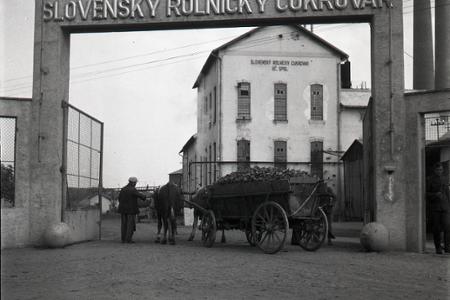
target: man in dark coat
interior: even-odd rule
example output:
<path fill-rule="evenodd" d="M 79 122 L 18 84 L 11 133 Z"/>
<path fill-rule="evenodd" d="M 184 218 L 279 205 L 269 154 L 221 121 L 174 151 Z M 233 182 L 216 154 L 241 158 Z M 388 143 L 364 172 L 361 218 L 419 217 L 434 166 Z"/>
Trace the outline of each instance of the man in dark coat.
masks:
<path fill-rule="evenodd" d="M 427 180 L 427 201 L 429 201 L 429 206 L 431 210 L 432 224 L 433 238 L 437 255 L 438 254 L 442 254 L 441 237 L 441 232 L 444 231 L 444 250 L 446 253 L 450 253 L 450 202 L 448 182 L 446 184 L 443 175 L 443 167 L 441 163 L 436 163 L 433 167 L 433 173 Z"/>
<path fill-rule="evenodd" d="M 136 216 L 139 212 L 137 200 L 140 198 L 143 200 L 146 198 L 144 194 L 138 192 L 135 187 L 137 182 L 137 177 L 130 177 L 127 185 L 120 190 L 119 197 L 119 204 L 118 211 L 121 215 L 121 239 L 122 243 L 135 243 L 131 240 L 136 227 L 135 220 L 136 222 Z"/>

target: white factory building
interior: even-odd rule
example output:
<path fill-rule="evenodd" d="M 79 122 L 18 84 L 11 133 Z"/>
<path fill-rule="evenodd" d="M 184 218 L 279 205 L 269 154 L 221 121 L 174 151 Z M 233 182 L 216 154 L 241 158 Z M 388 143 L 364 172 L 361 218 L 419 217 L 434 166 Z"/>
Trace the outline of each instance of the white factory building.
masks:
<path fill-rule="evenodd" d="M 356 139 L 362 139 L 362 120 L 370 95 L 370 90 L 350 90 L 350 77 L 348 55 L 301 26 L 285 25 L 256 28 L 211 52 L 193 86 L 198 90 L 197 113 L 197 133 L 183 146 L 183 191 L 192 193 L 199 187 L 213 183 L 219 177 L 248 166 L 258 166 L 300 169 L 330 180 L 329 184 L 339 196 L 341 194 L 343 177 L 340 156 Z"/>

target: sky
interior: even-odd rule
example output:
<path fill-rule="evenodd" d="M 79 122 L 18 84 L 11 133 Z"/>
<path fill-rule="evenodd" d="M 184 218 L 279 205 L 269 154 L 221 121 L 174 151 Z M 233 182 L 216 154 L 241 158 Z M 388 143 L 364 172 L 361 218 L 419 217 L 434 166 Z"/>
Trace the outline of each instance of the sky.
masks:
<path fill-rule="evenodd" d="M 211 50 L 246 32 L 252 28 L 229 28 L 223 29 L 185 30 L 82 34 L 71 34 L 71 53 L 70 60 L 71 72 L 69 102 L 73 105 L 104 122 L 104 187 L 122 187 L 130 176 L 136 176 L 139 180 L 138 185 L 159 185 L 167 182 L 169 173 L 181 169 L 181 157 L 178 153 L 186 142 L 196 131 L 196 90 L 191 88 Z M 32 98 L 33 41 L 34 29 L 34 2 L 27 0 L 0 1 L 0 96 Z M 348 54 L 351 62 L 353 87 L 359 87 L 364 81 L 370 88 L 370 30 L 368 24 L 318 24 L 313 27 L 314 32 Z M 404 45 L 405 87 L 412 88 L 412 0 L 405 0 L 404 5 Z"/>

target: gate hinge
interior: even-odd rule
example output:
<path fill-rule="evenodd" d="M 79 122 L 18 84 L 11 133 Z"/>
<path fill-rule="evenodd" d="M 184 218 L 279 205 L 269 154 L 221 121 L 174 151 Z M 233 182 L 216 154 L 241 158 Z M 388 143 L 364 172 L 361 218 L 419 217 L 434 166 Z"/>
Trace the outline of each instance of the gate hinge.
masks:
<path fill-rule="evenodd" d="M 65 109 L 68 107 L 68 102 L 64 100 L 62 100 L 61 102 L 61 106 L 64 110 Z"/>

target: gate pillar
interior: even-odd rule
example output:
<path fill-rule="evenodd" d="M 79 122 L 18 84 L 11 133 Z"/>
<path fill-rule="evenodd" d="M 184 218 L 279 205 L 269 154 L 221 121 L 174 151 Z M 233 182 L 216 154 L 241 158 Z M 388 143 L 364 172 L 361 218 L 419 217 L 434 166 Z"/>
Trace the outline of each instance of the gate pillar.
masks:
<path fill-rule="evenodd" d="M 372 35 L 372 99 L 371 108 L 367 111 L 371 116 L 366 116 L 366 120 L 371 120 L 372 124 L 365 124 L 364 143 L 370 137 L 367 144 L 369 148 L 365 153 L 365 172 L 365 187 L 367 191 L 366 195 L 374 201 L 374 221 L 381 223 L 388 229 L 390 237 L 390 248 L 397 250 L 406 250 L 406 218 L 404 164 L 405 135 L 405 117 L 403 63 L 403 38 L 402 9 L 396 9 L 375 16 L 371 25 Z"/>
<path fill-rule="evenodd" d="M 41 244 L 42 233 L 50 223 L 61 221 L 63 185 L 63 109 L 62 102 L 68 100 L 69 82 L 69 65 L 70 35 L 63 32 L 57 23 L 48 23 L 44 25 L 41 15 L 43 1 L 36 1 L 33 79 L 31 140 L 30 187 L 30 242 L 36 244 Z"/>

